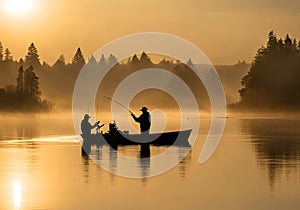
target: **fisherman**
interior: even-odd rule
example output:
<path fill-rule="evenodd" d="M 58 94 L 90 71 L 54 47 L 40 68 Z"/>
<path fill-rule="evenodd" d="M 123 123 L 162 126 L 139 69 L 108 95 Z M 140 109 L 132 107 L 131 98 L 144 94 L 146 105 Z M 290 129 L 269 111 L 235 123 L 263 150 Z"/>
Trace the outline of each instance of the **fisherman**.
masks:
<path fill-rule="evenodd" d="M 118 129 L 116 125 L 115 120 L 113 123 L 109 123 L 109 134 L 112 135 L 118 135 L 119 133 L 118 134 Z"/>
<path fill-rule="evenodd" d="M 143 136 L 143 140 L 146 142 L 150 141 L 149 140 L 149 132 L 151 125 L 151 116 L 149 112 L 147 107 L 142 107 L 140 111 L 142 111 L 142 114 L 138 117 L 137 117 L 132 113 L 131 115 L 136 122 L 140 123 L 140 129 L 141 133 Z M 149 143 L 140 143 L 140 149 L 141 147 L 140 154 L 141 158 L 145 158 L 150 157 L 150 147 Z"/>
<path fill-rule="evenodd" d="M 88 155 L 91 151 L 92 139 L 91 130 L 97 127 L 97 128 L 101 128 L 100 127 L 99 125 L 100 121 L 96 122 L 93 126 L 89 121 L 90 116 L 87 113 L 86 115 L 85 113 L 84 118 L 81 122 L 81 128 L 83 140 L 82 151 L 82 155 Z M 97 147 L 98 149 L 98 146 Z"/>
<path fill-rule="evenodd" d="M 144 106 L 145 107 L 142 107 L 140 111 L 142 111 L 142 114 L 138 117 L 137 117 L 132 113 L 131 115 L 136 122 L 140 123 L 140 130 L 142 134 L 149 134 L 149 132 L 151 124 L 151 116 L 149 112 L 148 113 L 148 108 Z"/>
<path fill-rule="evenodd" d="M 89 118 L 91 118 L 87 113 L 86 115 L 85 113 L 84 118 L 81 122 L 81 129 L 83 136 L 91 135 L 91 130 L 94 128 L 98 127 L 98 126 L 100 122 L 100 121 L 97 122 L 93 125 L 91 125 L 90 121 L 89 123 Z"/>

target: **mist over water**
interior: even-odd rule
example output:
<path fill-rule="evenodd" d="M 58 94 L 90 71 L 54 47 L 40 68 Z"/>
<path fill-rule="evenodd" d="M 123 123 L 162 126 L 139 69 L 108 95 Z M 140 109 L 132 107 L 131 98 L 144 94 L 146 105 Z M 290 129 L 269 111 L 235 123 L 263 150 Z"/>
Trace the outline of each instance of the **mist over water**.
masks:
<path fill-rule="evenodd" d="M 21 192 L 20 208 L 28 209 L 39 208 L 80 209 L 85 208 L 92 209 L 96 206 L 103 208 L 124 209 L 138 209 L 146 205 L 150 208 L 155 208 L 154 203 L 160 203 L 160 207 L 179 209 L 187 208 L 192 209 L 202 208 L 209 209 L 220 209 L 224 208 L 235 209 L 283 209 L 287 200 L 290 208 L 297 207 L 299 195 L 300 147 L 299 118 L 291 117 L 233 116 L 229 115 L 221 143 L 213 156 L 203 165 L 198 164 L 198 158 L 209 129 L 210 115 L 202 115 L 200 119 L 200 128 L 197 140 L 190 153 L 173 169 L 159 176 L 151 178 L 133 179 L 123 178 L 109 173 L 99 167 L 90 159 L 82 158 L 80 152 L 80 146 L 75 136 L 71 118 L 68 113 L 60 116 L 48 115 L 37 115 L 31 118 L 18 116 L 3 116 L 0 121 L 1 134 L 0 149 L 0 200 L 1 208 L 8 209 L 14 204 L 14 183 L 19 183 Z M 108 147 L 103 146 L 100 153 L 92 153 L 93 159 L 102 158 L 110 160 L 110 168 L 117 171 L 118 167 L 122 167 L 119 153 L 134 157 L 139 157 L 139 146 L 119 147 L 118 151 L 112 150 Z M 147 175 L 151 167 L 151 162 L 146 162 L 142 160 L 135 163 L 130 170 L 136 170 L 142 177 Z M 167 116 L 167 130 L 177 127 L 175 113 L 169 112 Z M 172 149 L 170 158 L 179 158 L 185 153 L 184 148 Z M 151 146 L 151 155 L 155 156 L 168 148 Z M 111 120 L 109 116 L 100 114 L 96 117 L 102 121 Z M 200 202 L 194 195 L 205 199 Z M 156 120 L 152 123 L 163 123 Z M 230 188 L 230 197 L 227 196 Z M 191 117 L 190 123 L 194 123 Z"/>
<path fill-rule="evenodd" d="M 85 1 L 84 6 L 82 2 L 67 1 L 3 0 L 3 8 L 0 19 L 2 35 L 0 45 L 0 210 L 39 209 L 145 209 L 266 210 L 299 209 L 300 187 L 300 81 L 299 0 L 281 1 L 187 1 Z M 144 119 L 137 120 L 142 111 L 148 109 L 151 114 L 150 136 L 140 132 L 149 128 L 148 113 Z M 141 144 L 134 144 L 123 139 L 126 135 L 138 140 Z M 144 143 L 151 136 L 161 136 L 156 142 Z M 86 121 L 82 122 L 82 118 L 89 119 L 91 125 Z M 171 145 L 176 134 L 178 140 Z M 94 129 L 89 133 L 91 126 L 99 129 Z"/>

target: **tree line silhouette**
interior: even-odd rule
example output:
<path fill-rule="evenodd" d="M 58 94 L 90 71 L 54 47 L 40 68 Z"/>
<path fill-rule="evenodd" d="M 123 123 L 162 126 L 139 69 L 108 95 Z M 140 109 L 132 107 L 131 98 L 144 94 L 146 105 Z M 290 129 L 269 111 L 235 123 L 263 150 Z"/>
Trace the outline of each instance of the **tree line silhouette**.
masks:
<path fill-rule="evenodd" d="M 128 60 L 121 61 L 112 67 L 101 82 L 98 91 L 97 99 L 98 99 L 97 103 L 101 105 L 101 109 L 110 110 L 111 106 L 102 96 L 107 96 L 112 97 L 119 84 L 128 76 L 142 69 L 151 68 L 163 69 L 176 75 L 186 83 L 193 93 L 201 109 L 209 109 L 209 99 L 206 90 L 198 76 L 190 68 L 190 66 L 195 64 L 190 60 L 188 64 L 187 64 L 175 59 L 163 57 L 157 57 L 156 62 L 152 61 L 152 54 L 148 54 L 144 51 L 139 54 L 135 54 L 127 59 Z M 137 97 L 132 108 L 136 108 L 145 104 L 151 109 L 151 107 L 170 108 L 177 108 L 178 104 L 167 94 L 162 91 L 159 91 L 154 88 L 143 92 L 142 97 Z M 170 89 L 178 89 L 175 83 L 166 80 L 165 83 Z M 180 95 L 182 100 L 189 100 L 184 91 L 178 91 L 177 94 Z M 92 69 L 95 69 L 95 65 L 99 65 L 99 64 L 87 62 L 87 69 L 90 65 Z M 141 79 L 136 81 L 137 87 L 139 83 L 145 82 Z M 95 72 L 95 77 L 97 77 L 97 72 Z"/>
<path fill-rule="evenodd" d="M 23 66 L 21 66 L 18 71 L 18 76 L 16 80 L 16 84 L 6 85 L 6 87 L 0 89 L 0 107 L 2 111 L 45 111 L 49 110 L 53 107 L 53 103 L 48 100 L 41 98 L 41 93 L 39 86 L 39 78 L 34 71 L 32 65 L 24 71 Z"/>
<path fill-rule="evenodd" d="M 34 43 L 30 44 L 24 59 L 14 60 L 11 52 L 8 48 L 4 49 L 0 41 L 0 86 L 5 87 L 1 89 L 1 109 L 9 107 L 16 109 L 21 109 L 25 107 L 30 107 L 28 101 L 35 101 L 35 106 L 48 107 L 53 107 L 53 103 L 42 99 L 41 94 L 41 90 L 43 90 L 43 96 L 55 102 L 55 107 L 69 109 L 71 108 L 72 95 L 77 76 L 84 65 L 100 70 L 106 67 L 112 68 L 103 81 L 103 85 L 98 88 L 100 92 L 107 95 L 111 95 L 117 86 L 129 74 L 144 68 L 159 68 L 168 70 L 182 78 L 189 85 L 198 99 L 206 98 L 207 94 L 200 80 L 194 75 L 188 66 L 195 65 L 202 66 L 198 64 L 193 64 L 192 60 L 189 60 L 185 63 L 170 58 L 162 57 L 159 61 L 155 63 L 151 60 L 152 56 L 143 52 L 118 63 L 117 59 L 113 54 L 106 57 L 103 54 L 98 61 L 92 56 L 86 61 L 80 48 L 77 48 L 70 63 L 66 63 L 64 55 L 60 55 L 54 64 L 50 66 L 46 61 L 41 61 L 36 47 Z M 235 93 L 239 90 L 240 97 L 240 101 L 232 107 L 255 109 L 259 108 L 263 109 L 276 108 L 299 108 L 300 102 L 299 92 L 300 82 L 300 61 L 299 57 L 300 45 L 296 39 L 291 39 L 288 34 L 284 39 L 278 39 L 273 31 L 269 33 L 267 46 L 259 49 L 251 65 L 244 62 L 240 62 L 234 65 L 224 66 L 215 66 L 224 84 L 227 98 L 234 102 Z M 162 104 L 165 96 L 161 95 L 156 98 L 158 103 Z M 240 79 L 242 87 L 237 84 Z M 29 78 L 36 78 L 29 82 Z M 245 72 L 250 69 L 245 76 Z M 16 95 L 20 96 L 13 99 Z"/>
<path fill-rule="evenodd" d="M 51 66 L 45 62 L 41 62 L 37 49 L 34 43 L 30 44 L 24 59 L 14 60 L 11 52 L 8 48 L 4 49 L 2 44 L 0 41 L 0 86 L 4 87 L 0 89 L 0 109 L 8 111 L 40 111 L 49 110 L 54 107 L 54 103 L 52 102 L 61 97 L 72 95 L 72 90 L 78 74 L 85 62 L 82 52 L 80 48 L 77 49 L 72 60 L 72 62 L 67 64 L 63 55 L 60 55 L 55 63 Z M 42 94 L 41 90 L 46 93 L 45 96 L 51 98 L 51 100 L 42 99 Z"/>
<path fill-rule="evenodd" d="M 249 71 L 242 79 L 241 82 L 243 88 L 239 90 L 241 99 L 238 107 L 256 109 L 284 109 L 286 110 L 295 109 L 299 110 L 300 104 L 300 40 L 297 44 L 297 39 L 291 39 L 288 33 L 285 38 L 277 38 L 272 30 L 268 35 L 267 46 L 259 48 Z"/>
<path fill-rule="evenodd" d="M 17 71 L 22 65 L 24 69 L 34 68 L 34 72 L 39 79 L 39 90 L 43 90 L 43 95 L 55 102 L 55 108 L 64 109 L 70 109 L 71 107 L 73 89 L 78 75 L 85 63 L 87 68 L 91 67 L 100 71 L 104 68 L 111 68 L 111 69 L 105 78 L 103 89 L 99 90 L 103 95 L 111 95 L 119 83 L 129 74 L 144 68 L 158 68 L 167 69 L 174 72 L 188 82 L 190 81 L 195 88 L 192 88 L 197 96 L 199 95 L 198 84 L 202 82 L 196 77 L 191 76 L 192 72 L 187 65 L 175 60 L 163 58 L 157 63 L 152 62 L 151 58 L 144 51 L 140 54 L 134 55 L 126 60 L 118 62 L 116 57 L 111 54 L 106 57 L 103 54 L 98 61 L 92 55 L 86 62 L 80 48 L 77 49 L 70 64 L 65 62 L 64 55 L 60 55 L 55 63 L 51 66 L 45 62 L 41 62 L 39 56 L 38 51 L 34 44 L 31 42 L 24 60 L 22 58 L 18 61 L 13 60 L 11 55 L 10 59 L 3 58 L 0 62 L 0 73 L 3 77 L 0 78 L 0 84 L 12 87 L 14 85 L 6 85 L 8 82 L 13 83 L 18 78 Z M 24 85 L 24 97 L 28 98 L 28 90 Z M 157 98 L 153 101 L 158 101 L 165 98 L 162 96 Z M 206 93 L 204 88 L 199 91 L 205 93 Z M 193 61 L 189 60 L 189 65 L 191 65 Z M 32 94 L 41 96 L 41 94 L 30 93 Z M 16 101 L 10 104 L 20 103 Z M 28 70 L 24 70 L 24 79 L 26 71 Z M 17 81 L 16 89 L 19 86 Z M 46 104 L 50 104 L 48 100 Z M 3 55 L 3 50 L 1 52 Z"/>

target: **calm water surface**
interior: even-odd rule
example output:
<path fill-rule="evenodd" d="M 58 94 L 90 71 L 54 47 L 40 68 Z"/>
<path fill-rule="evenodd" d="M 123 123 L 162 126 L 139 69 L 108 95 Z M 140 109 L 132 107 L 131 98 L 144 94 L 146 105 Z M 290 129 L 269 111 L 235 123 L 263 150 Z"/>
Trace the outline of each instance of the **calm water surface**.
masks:
<path fill-rule="evenodd" d="M 75 138 L 71 119 L 34 118 L 29 120 L 24 118 L 6 118 L 0 119 L 0 209 L 207 209 L 300 209 L 300 119 L 266 118 L 228 118 L 224 134 L 220 145 L 214 155 L 203 165 L 198 164 L 198 158 L 206 136 L 209 123 L 207 119 L 201 120 L 201 129 L 196 143 L 186 157 L 173 169 L 161 175 L 146 179 L 147 173 L 151 168 L 151 161 L 138 161 L 130 170 L 137 170 L 144 178 L 138 179 L 126 178 L 114 175 L 97 166 L 92 160 L 81 156 L 80 145 Z M 107 147 L 102 147 L 102 153 L 93 155 L 109 159 L 111 170 L 116 170 L 121 167 L 119 154 Z M 127 147 L 119 147 L 118 152 L 136 157 L 139 155 L 139 147 L 131 146 Z M 170 158 L 180 158 L 187 151 L 183 148 L 173 148 Z M 168 148 L 162 147 L 151 147 L 151 154 L 156 155 Z"/>

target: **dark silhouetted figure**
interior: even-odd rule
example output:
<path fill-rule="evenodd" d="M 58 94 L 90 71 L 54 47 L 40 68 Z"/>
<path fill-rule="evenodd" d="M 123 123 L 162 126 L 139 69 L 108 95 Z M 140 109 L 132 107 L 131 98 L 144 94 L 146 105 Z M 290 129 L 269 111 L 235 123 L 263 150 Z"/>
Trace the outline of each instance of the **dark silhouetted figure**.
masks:
<path fill-rule="evenodd" d="M 113 123 L 109 123 L 109 134 L 112 135 L 118 135 L 119 133 L 118 134 L 118 129 L 116 124 L 114 121 Z"/>
<path fill-rule="evenodd" d="M 86 115 L 85 113 L 84 118 L 81 122 L 81 130 L 83 135 L 90 135 L 91 133 L 91 131 L 92 129 L 97 127 L 100 122 L 100 121 L 97 122 L 93 125 L 91 125 L 91 123 L 89 121 L 90 116 L 87 113 Z"/>
<path fill-rule="evenodd" d="M 147 107 L 141 107 L 143 108 L 139 111 L 142 111 L 142 114 L 138 117 L 137 117 L 132 113 L 131 115 L 135 121 L 139 123 L 140 125 L 140 130 L 142 135 L 145 135 L 145 139 L 147 139 L 147 134 L 148 136 L 151 125 L 151 116 L 149 112 L 148 111 Z M 140 146 L 141 150 L 140 153 L 142 158 L 145 157 L 150 157 L 150 147 L 149 143 L 141 143 Z"/>
<path fill-rule="evenodd" d="M 136 122 L 140 123 L 140 129 L 141 133 L 145 133 L 149 134 L 149 132 L 151 125 L 151 117 L 149 112 L 148 111 L 147 107 L 141 107 L 143 108 L 139 111 L 142 111 L 142 114 L 138 117 L 137 117 L 132 113 L 131 115 Z"/>
<path fill-rule="evenodd" d="M 115 136 L 120 135 L 119 130 L 118 132 L 118 128 L 115 122 L 115 120 L 113 123 L 109 123 L 109 130 L 108 132 L 110 136 Z M 108 142 L 110 146 L 112 149 L 117 150 L 118 148 L 118 144 L 115 144 L 111 142 Z"/>
<path fill-rule="evenodd" d="M 90 138 L 91 140 L 91 130 L 97 127 L 100 122 L 101 121 L 96 122 L 93 126 L 89 121 L 90 116 L 87 113 L 86 115 L 85 113 L 84 118 L 81 122 L 81 128 L 83 140 L 82 150 L 82 154 L 85 155 L 89 154 L 91 150 L 91 145 L 89 141 Z"/>

